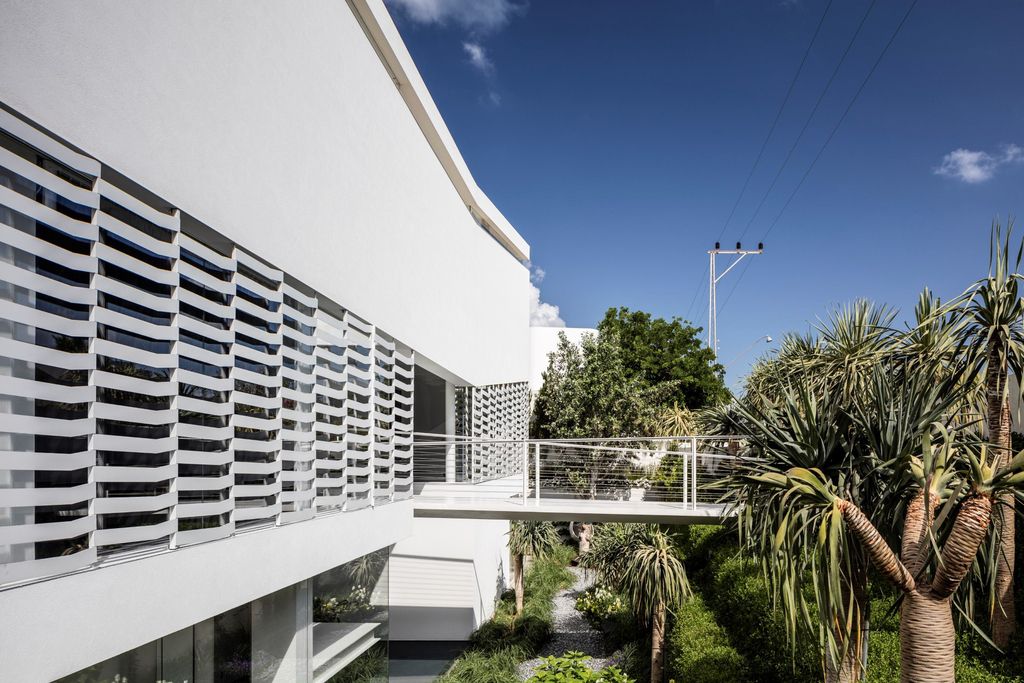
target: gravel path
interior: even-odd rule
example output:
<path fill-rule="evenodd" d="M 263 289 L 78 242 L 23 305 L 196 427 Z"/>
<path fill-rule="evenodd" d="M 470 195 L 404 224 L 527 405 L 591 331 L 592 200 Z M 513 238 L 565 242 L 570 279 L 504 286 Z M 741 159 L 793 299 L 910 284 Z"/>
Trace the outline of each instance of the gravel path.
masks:
<path fill-rule="evenodd" d="M 590 626 L 583 614 L 576 610 L 575 603 L 577 595 L 594 583 L 593 575 L 588 576 L 583 570 L 577 567 L 569 567 L 570 571 L 575 575 L 576 580 L 573 586 L 558 593 L 553 600 L 554 636 L 542 649 L 540 656 L 559 656 L 569 651 L 578 651 L 591 657 L 587 665 L 593 670 L 599 670 L 609 665 L 611 658 L 603 657 L 604 647 L 601 633 Z M 518 668 L 519 678 L 524 681 L 530 677 L 541 662 L 540 657 L 521 663 Z"/>

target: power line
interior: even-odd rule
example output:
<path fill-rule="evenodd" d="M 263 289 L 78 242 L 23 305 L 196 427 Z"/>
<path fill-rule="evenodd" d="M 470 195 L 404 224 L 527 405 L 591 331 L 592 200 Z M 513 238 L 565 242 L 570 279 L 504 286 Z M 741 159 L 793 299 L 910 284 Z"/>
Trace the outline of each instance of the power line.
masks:
<path fill-rule="evenodd" d="M 684 320 L 690 320 L 690 314 L 700 293 L 703 292 L 703 283 L 705 282 L 708 272 L 708 265 L 706 264 L 703 272 L 700 283 L 697 288 L 695 288 L 693 297 L 687 309 Z"/>
<path fill-rule="evenodd" d="M 775 115 L 771 125 L 762 143 L 737 197 L 722 227 L 717 241 L 720 242 L 725 232 L 745 194 L 754 173 L 763 157 L 766 148 L 781 118 L 783 112 L 791 96 L 830 9 L 834 0 L 828 1 L 817 23 L 813 34 L 803 54 L 796 71 L 788 86 L 786 93 Z M 690 315 L 699 295 L 703 290 L 702 284 L 708 273 L 707 264 L 693 296 L 684 319 L 689 319 Z"/>
<path fill-rule="evenodd" d="M 740 240 L 745 236 L 777 183 L 809 126 L 839 72 L 875 5 L 878 0 L 872 0 L 845 48 L 839 60 L 806 119 L 796 138 L 790 147 L 782 163 L 778 168 L 768 188 L 761 198 L 748 222 L 741 233 Z"/>
<path fill-rule="evenodd" d="M 770 234 L 802 186 L 844 121 L 867 84 L 905 24 L 919 0 L 912 0 L 910 5 L 874 63 L 867 74 L 823 144 L 765 233 L 765 238 Z"/>
<path fill-rule="evenodd" d="M 829 0 L 817 24 L 814 32 L 795 73 L 789 85 L 783 100 L 778 109 L 769 130 L 762 143 L 749 172 L 726 220 L 719 234 L 718 241 L 721 241 L 727 227 L 734 215 L 743 197 L 751 179 L 762 158 L 767 145 L 778 124 L 785 107 L 789 100 L 814 44 L 819 34 L 825 19 L 834 0 Z"/>

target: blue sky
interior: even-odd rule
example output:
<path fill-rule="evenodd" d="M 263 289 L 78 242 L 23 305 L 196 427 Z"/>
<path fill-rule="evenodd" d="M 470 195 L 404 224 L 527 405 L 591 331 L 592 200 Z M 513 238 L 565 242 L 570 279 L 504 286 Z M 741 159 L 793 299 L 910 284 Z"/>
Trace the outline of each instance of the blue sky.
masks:
<path fill-rule="evenodd" d="M 867 0 L 834 1 L 822 18 L 829 0 L 668 2 L 453 0 L 388 0 L 401 33 L 478 183 L 531 244 L 534 265 L 544 271 L 540 294 L 569 326 L 593 326 L 609 306 L 626 306 L 666 316 L 679 315 L 707 325 L 706 251 L 721 234 L 722 243 L 766 243 L 766 252 L 743 263 L 719 284 L 720 355 L 734 387 L 765 344 L 743 354 L 760 335 L 804 330 L 829 308 L 862 297 L 896 306 L 909 315 L 922 286 L 951 297 L 985 272 L 991 219 L 1024 214 L 1024 3 L 1015 0 L 969 3 L 952 1 L 918 2 L 833 138 L 774 227 L 770 228 L 910 6 L 911 0 L 877 0 L 772 192 L 768 188 L 871 3 Z M 784 110 L 730 222 L 725 223 L 820 20 L 821 28 Z"/>

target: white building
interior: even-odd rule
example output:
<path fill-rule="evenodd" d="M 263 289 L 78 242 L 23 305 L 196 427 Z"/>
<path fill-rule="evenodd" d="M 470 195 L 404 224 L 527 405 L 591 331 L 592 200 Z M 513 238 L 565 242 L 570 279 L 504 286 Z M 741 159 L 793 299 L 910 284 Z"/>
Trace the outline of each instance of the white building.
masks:
<path fill-rule="evenodd" d="M 459 641 L 491 613 L 506 569 L 503 522 L 413 519 L 413 431 L 519 437 L 525 436 L 530 361 L 528 245 L 476 185 L 380 0 L 310 0 L 299 5 L 262 0 L 115 3 L 1 0 L 0 5 L 0 681 L 151 681 L 325 681 L 355 660 L 387 662 L 383 644 L 392 639 Z M 442 450 L 416 458 L 416 480 L 448 480 L 479 464 Z"/>

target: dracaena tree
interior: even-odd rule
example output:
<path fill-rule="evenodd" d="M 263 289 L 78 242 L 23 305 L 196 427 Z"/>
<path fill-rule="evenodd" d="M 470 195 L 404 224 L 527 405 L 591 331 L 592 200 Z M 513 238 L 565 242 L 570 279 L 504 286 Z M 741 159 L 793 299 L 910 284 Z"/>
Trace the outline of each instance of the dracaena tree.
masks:
<path fill-rule="evenodd" d="M 806 391 L 787 389 L 783 405 L 745 412 L 755 458 L 750 458 L 731 480 L 748 546 L 758 554 L 793 632 L 801 626 L 817 629 L 825 656 L 826 679 L 851 682 L 859 676 L 866 608 L 867 568 L 869 564 L 901 595 L 901 682 L 952 683 L 955 640 L 952 603 L 973 568 L 986 559 L 979 550 L 990 536 L 1000 495 L 1019 495 L 1024 482 L 1024 453 L 1001 467 L 975 429 L 959 420 L 957 398 L 949 385 L 957 376 L 936 383 L 936 368 L 920 365 L 909 368 L 875 368 L 856 405 L 836 408 L 822 405 Z"/>
<path fill-rule="evenodd" d="M 651 683 L 663 683 L 665 668 L 665 639 L 668 614 L 691 594 L 676 533 L 654 524 L 613 524 L 600 527 L 590 551 L 582 556 L 581 561 L 583 565 L 597 570 L 602 580 L 625 595 L 637 620 L 651 629 L 652 643 L 650 662 L 651 667 Z"/>
<path fill-rule="evenodd" d="M 548 521 L 540 521 L 525 520 L 521 521 L 513 521 L 510 526 L 508 545 L 512 559 L 513 581 L 515 597 L 515 613 L 519 614 L 523 611 L 524 603 L 525 575 L 525 557 L 542 558 L 551 553 L 560 542 L 557 531 L 552 523 Z"/>
<path fill-rule="evenodd" d="M 965 361 L 977 375 L 984 378 L 984 402 L 981 407 L 986 417 L 988 439 L 992 446 L 997 466 L 1005 465 L 1010 459 L 1011 431 L 1009 403 L 1010 377 L 1015 378 L 1019 388 L 1024 364 L 1024 307 L 1019 288 L 1021 276 L 1019 272 L 1024 242 L 1019 245 L 1014 258 L 1011 248 L 1012 223 L 1004 233 L 999 223 L 994 222 L 991 234 L 988 276 L 973 284 L 952 307 L 958 315 L 960 351 Z M 1014 499 L 1010 494 L 1004 494 L 996 511 L 996 525 L 999 539 L 998 564 L 995 580 L 995 591 L 991 615 L 993 641 L 1000 647 L 1005 647 L 1016 628 L 1013 583 L 1015 548 L 1014 519 Z"/>

